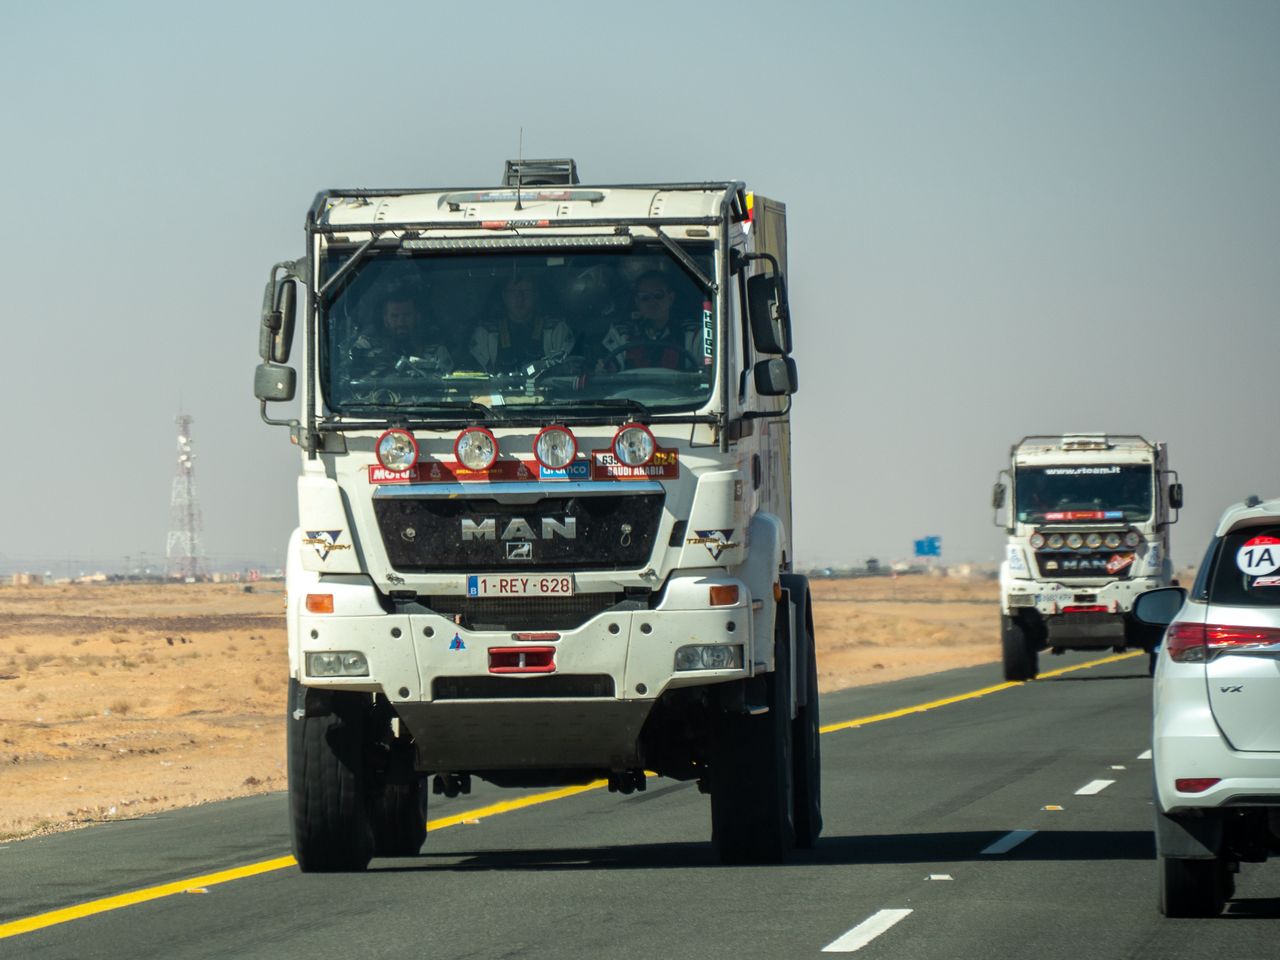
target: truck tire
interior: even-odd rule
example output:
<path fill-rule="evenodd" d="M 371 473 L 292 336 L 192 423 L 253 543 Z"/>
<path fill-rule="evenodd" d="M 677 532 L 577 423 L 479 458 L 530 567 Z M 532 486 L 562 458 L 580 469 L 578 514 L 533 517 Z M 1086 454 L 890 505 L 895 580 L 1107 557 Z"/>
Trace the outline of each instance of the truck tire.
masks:
<path fill-rule="evenodd" d="M 418 777 L 409 783 L 385 784 L 375 792 L 371 813 L 375 840 L 374 851 L 376 856 L 397 857 L 410 857 L 419 854 L 426 837 L 426 820 L 429 792 L 425 778 Z"/>
<path fill-rule="evenodd" d="M 1185 859 L 1157 856 L 1158 880 L 1158 898 L 1160 913 L 1167 917 L 1213 917 L 1221 913 L 1233 885 L 1228 866 L 1222 858 L 1206 859 Z"/>
<path fill-rule="evenodd" d="M 725 711 L 717 715 L 709 774 L 712 822 L 712 843 L 721 862 L 729 864 L 780 863 L 787 857 L 795 843 L 795 797 L 792 762 L 792 719 L 790 715 L 790 651 L 775 640 L 775 672 L 766 678 L 769 712 L 756 716 Z"/>
<path fill-rule="evenodd" d="M 365 725 L 368 709 L 361 695 L 331 694 L 331 709 L 322 715 L 294 717 L 301 692 L 296 680 L 290 679 L 287 725 L 288 786 L 294 855 L 302 872 L 348 872 L 365 870 L 373 853 L 373 833 L 368 813 L 367 781 L 365 771 Z"/>
<path fill-rule="evenodd" d="M 1024 625 L 1013 617 L 1003 615 L 1001 619 L 1003 669 L 1005 681 L 1017 682 L 1034 680 L 1038 673 L 1038 652 L 1033 641 Z"/>
<path fill-rule="evenodd" d="M 805 594 L 805 635 L 803 639 L 806 649 L 807 675 L 804 681 L 806 689 L 806 705 L 799 708 L 793 721 L 794 801 L 795 847 L 803 849 L 813 848 L 822 828 L 820 734 L 819 703 L 815 642 L 809 607 L 809 597 Z"/>

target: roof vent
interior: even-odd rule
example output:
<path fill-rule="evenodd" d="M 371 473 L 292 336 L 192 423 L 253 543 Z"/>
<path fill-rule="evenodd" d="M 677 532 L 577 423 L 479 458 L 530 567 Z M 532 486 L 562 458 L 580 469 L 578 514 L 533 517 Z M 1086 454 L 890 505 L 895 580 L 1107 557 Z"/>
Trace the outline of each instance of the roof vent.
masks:
<path fill-rule="evenodd" d="M 1067 434 L 1063 436 L 1061 446 L 1063 450 L 1106 450 L 1112 447 L 1106 435 Z"/>
<path fill-rule="evenodd" d="M 580 183 L 574 159 L 544 159 L 506 160 L 503 181 L 504 186 L 513 187 L 519 184 L 523 186 L 564 185 L 575 185 Z"/>
<path fill-rule="evenodd" d="M 1254 494 L 1248 496 L 1245 501 L 1245 506 L 1249 508 L 1259 506 L 1262 502 L 1261 498 L 1258 495 Z"/>

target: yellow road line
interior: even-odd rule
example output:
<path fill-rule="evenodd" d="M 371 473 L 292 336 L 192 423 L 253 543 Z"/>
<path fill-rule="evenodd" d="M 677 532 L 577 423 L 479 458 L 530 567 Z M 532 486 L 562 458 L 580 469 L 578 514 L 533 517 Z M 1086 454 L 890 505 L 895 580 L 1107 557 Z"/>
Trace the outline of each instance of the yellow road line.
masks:
<path fill-rule="evenodd" d="M 427 826 L 428 833 L 468 821 L 494 816 L 535 805 L 565 798 L 600 788 L 607 785 L 608 780 L 600 779 L 586 784 L 572 786 L 510 800 L 497 802 L 480 808 L 428 821 Z"/>
<path fill-rule="evenodd" d="M 214 873 L 203 875 L 96 900 L 0 924 L 0 940 L 102 913 L 190 891 L 196 892 L 212 886 L 288 868 L 296 865 L 295 857 L 285 856 Z M 577 795 L 604 787 L 608 781 L 602 780 L 521 797 L 427 821 L 428 833 L 474 820 L 478 820 Z M 820 728 L 822 733 L 859 727 L 972 699 L 1021 685 L 1014 682 L 1006 682 L 964 694 L 879 714 L 827 725 Z M 1044 679 L 1137 656 L 1137 653 L 1124 653 L 1044 673 L 1039 678 Z"/>
<path fill-rule="evenodd" d="M 830 724 L 820 727 L 820 733 L 828 733 L 840 730 L 857 728 L 871 724 L 916 713 L 924 712 L 944 706 L 978 698 L 1004 690 L 1022 686 L 1023 682 L 1004 682 L 966 693 L 870 716 Z M 1038 679 L 1042 680 L 1085 669 L 1123 660 L 1138 656 L 1142 651 L 1135 651 L 1110 656 L 1054 670 L 1039 674 Z"/>
<path fill-rule="evenodd" d="M 93 915 L 181 893 L 198 888 L 203 888 L 293 866 L 297 862 L 291 855 L 214 873 L 79 904 L 74 906 L 0 924 L 0 939 L 29 932 Z"/>

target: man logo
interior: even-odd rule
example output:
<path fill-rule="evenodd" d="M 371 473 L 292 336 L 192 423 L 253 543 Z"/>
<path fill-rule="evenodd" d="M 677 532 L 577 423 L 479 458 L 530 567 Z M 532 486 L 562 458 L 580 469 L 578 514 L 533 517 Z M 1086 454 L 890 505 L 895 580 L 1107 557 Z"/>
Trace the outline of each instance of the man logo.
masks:
<path fill-rule="evenodd" d="M 497 531 L 497 521 L 494 517 L 479 520 L 463 517 L 461 521 L 461 540 L 466 541 L 530 541 L 538 539 L 549 540 L 557 537 L 565 539 L 576 539 L 576 517 L 567 517 L 562 521 L 547 517 L 540 519 L 540 536 L 526 519 L 517 517 L 511 518 L 503 529 L 500 538 Z"/>

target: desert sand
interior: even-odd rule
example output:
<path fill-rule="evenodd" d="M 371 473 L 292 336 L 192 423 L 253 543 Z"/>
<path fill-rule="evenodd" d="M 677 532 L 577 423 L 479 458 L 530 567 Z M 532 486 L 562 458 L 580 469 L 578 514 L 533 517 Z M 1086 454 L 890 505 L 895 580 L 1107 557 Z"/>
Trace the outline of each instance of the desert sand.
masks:
<path fill-rule="evenodd" d="M 287 662 L 283 585 L 256 584 L 251 592 L 236 584 L 143 585 L 107 584 L 0 588 L 0 841 L 111 820 L 138 817 L 160 810 L 286 788 L 282 718 Z M 820 686 L 825 691 L 998 660 L 998 591 L 995 582 L 913 577 L 814 581 Z"/>

